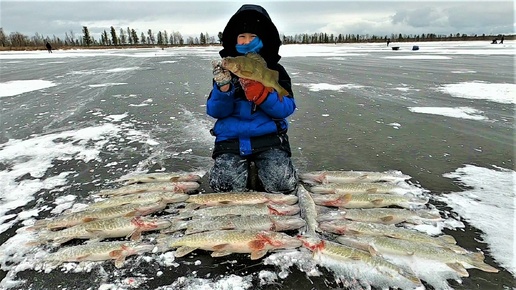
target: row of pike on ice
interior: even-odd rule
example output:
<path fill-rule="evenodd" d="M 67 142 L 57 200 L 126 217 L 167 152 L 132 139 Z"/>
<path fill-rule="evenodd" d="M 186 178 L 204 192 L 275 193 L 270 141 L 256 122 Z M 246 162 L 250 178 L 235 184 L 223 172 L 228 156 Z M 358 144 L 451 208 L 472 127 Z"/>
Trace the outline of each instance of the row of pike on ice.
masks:
<path fill-rule="evenodd" d="M 44 257 L 44 262 L 54 264 L 70 261 L 93 261 L 114 259 L 116 267 L 122 267 L 126 256 L 148 252 L 162 252 L 175 249 L 174 256 L 180 257 L 198 249 L 210 251 L 215 258 L 235 253 L 249 253 L 252 259 L 260 259 L 270 250 L 304 248 L 310 250 L 321 264 L 330 268 L 344 261 L 360 261 L 387 278 L 376 286 L 385 286 L 385 281 L 397 281 L 394 286 L 404 288 L 417 287 L 426 276 L 409 265 L 398 265 L 391 260 L 384 259 L 383 255 L 416 256 L 444 264 L 457 277 L 469 276 L 465 268 L 476 268 L 489 272 L 499 271 L 483 262 L 483 253 L 470 252 L 458 246 L 453 236 L 443 235 L 435 237 L 412 229 L 396 226 L 401 223 L 431 223 L 441 220 L 440 212 L 424 208 L 428 201 L 422 190 L 405 182 L 410 177 L 398 171 L 378 172 L 343 171 L 305 173 L 300 175 L 302 181 L 311 185 L 308 192 L 301 183 L 296 194 L 287 195 L 258 192 L 209 193 L 187 194 L 199 188 L 200 176 L 193 174 L 146 174 L 120 179 L 127 185 L 112 189 L 106 189 L 95 193 L 96 200 L 80 210 L 37 222 L 29 229 L 38 231 L 33 244 L 59 245 L 74 239 L 91 239 L 87 244 L 63 248 Z M 142 232 L 161 230 L 154 242 L 138 242 Z M 130 237 L 132 241 L 99 242 L 100 239 Z M 297 235 L 291 236 L 283 231 L 299 230 Z M 155 217 L 146 216 L 161 211 L 162 215 Z M 108 197 L 98 201 L 99 196 Z"/>

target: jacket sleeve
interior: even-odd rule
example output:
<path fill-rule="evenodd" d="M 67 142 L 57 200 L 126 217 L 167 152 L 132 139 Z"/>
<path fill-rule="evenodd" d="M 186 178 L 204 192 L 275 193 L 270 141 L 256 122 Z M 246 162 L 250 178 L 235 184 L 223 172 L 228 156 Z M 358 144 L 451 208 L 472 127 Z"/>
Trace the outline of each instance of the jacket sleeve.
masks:
<path fill-rule="evenodd" d="M 224 92 L 220 91 L 216 84 L 214 82 L 213 87 L 207 100 L 206 110 L 208 115 L 214 118 L 220 119 L 229 116 L 233 112 L 234 108 L 234 94 L 235 90 L 233 86 L 228 92 Z"/>

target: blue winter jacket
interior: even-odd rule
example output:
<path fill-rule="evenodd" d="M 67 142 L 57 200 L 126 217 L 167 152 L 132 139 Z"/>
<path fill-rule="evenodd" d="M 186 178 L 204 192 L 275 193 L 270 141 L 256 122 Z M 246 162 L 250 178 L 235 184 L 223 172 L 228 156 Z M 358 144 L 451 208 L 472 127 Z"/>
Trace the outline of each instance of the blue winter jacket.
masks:
<path fill-rule="evenodd" d="M 232 83 L 232 88 L 227 92 L 221 92 L 215 83 L 207 102 L 207 114 L 219 120 L 217 120 L 211 132 L 216 137 L 215 144 L 225 141 L 226 146 L 224 152 L 230 152 L 244 156 L 248 155 L 269 147 L 276 147 L 281 148 L 286 145 L 281 142 L 288 142 L 286 135 L 288 124 L 286 118 L 292 114 L 296 108 L 295 102 L 293 96 L 287 96 L 280 100 L 276 91 L 271 92 L 264 102 L 257 107 L 253 102 L 247 100 L 243 91 L 238 81 Z M 238 143 L 238 152 L 235 147 L 230 145 L 231 142 Z M 288 91 L 291 91 L 290 83 L 288 87 L 284 86 Z M 214 155 L 221 152 L 217 152 L 217 148 L 215 148 Z M 289 147 L 286 151 L 290 151 Z"/>

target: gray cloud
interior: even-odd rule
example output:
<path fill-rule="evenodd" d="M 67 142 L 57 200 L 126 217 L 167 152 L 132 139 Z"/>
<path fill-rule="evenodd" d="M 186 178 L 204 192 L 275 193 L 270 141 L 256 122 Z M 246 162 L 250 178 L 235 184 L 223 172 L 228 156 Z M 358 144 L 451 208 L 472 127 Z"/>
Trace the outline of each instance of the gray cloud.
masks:
<path fill-rule="evenodd" d="M 443 34 L 458 33 L 478 34 L 487 33 L 512 33 L 514 29 L 514 7 L 512 1 L 496 2 L 491 1 L 455 2 L 375 1 L 304 1 L 300 2 L 284 1 L 252 1 L 266 8 L 281 33 L 288 35 L 322 32 L 338 34 L 366 34 L 387 35 L 400 33 L 409 34 L 432 33 Z M 227 21 L 243 3 L 211 1 L 178 2 L 174 1 L 84 1 L 1 1 L 1 25 L 6 33 L 17 31 L 29 36 L 38 33 L 47 36 L 63 37 L 65 32 L 75 31 L 76 36 L 82 35 L 82 26 L 87 25 L 93 35 L 97 35 L 113 26 L 117 29 L 130 27 L 140 32 L 164 30 L 181 32 L 185 36 L 207 32 L 211 35 L 215 35 L 224 28 Z"/>

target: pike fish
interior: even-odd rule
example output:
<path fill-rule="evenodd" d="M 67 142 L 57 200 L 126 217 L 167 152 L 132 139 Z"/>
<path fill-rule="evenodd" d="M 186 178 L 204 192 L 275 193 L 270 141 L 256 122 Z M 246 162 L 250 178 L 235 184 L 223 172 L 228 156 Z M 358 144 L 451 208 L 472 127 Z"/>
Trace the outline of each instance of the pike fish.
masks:
<path fill-rule="evenodd" d="M 280 232 L 249 230 L 220 230 L 216 231 L 211 231 L 187 235 L 178 238 L 169 236 L 165 236 L 158 238 L 158 243 L 160 248 L 167 249 L 177 248 L 174 254 L 178 258 L 186 255 L 197 249 L 212 251 L 211 257 L 220 257 L 235 253 L 249 253 L 252 260 L 258 259 L 264 256 L 269 250 L 282 249 L 289 249 L 296 248 L 301 246 L 301 242 L 296 238 Z"/>
<path fill-rule="evenodd" d="M 318 183 L 322 184 L 331 183 L 342 183 L 357 182 L 361 183 L 370 182 L 377 182 L 381 181 L 388 182 L 398 182 L 407 180 L 411 178 L 410 176 L 403 174 L 399 171 L 390 170 L 392 171 L 379 172 L 363 171 L 317 171 L 302 173 L 300 174 L 300 178 L 303 182 L 310 183 Z"/>
<path fill-rule="evenodd" d="M 393 206 L 398 206 L 404 208 L 413 208 L 424 205 L 428 202 L 428 198 L 419 198 L 400 195 L 384 194 L 351 194 L 347 193 L 342 195 L 338 194 L 324 195 L 317 194 L 312 195 L 314 202 L 318 205 L 349 208 L 375 208 Z"/>
<path fill-rule="evenodd" d="M 483 254 L 480 252 L 469 252 L 465 254 L 455 252 L 447 248 L 435 246 L 430 244 L 392 238 L 381 236 L 339 236 L 337 239 L 338 242 L 346 245 L 357 246 L 366 248 L 371 247 L 377 252 L 381 254 L 388 254 L 406 256 L 414 256 L 430 260 L 434 260 L 444 263 L 460 275 L 467 278 L 468 274 L 465 268 L 476 268 L 486 272 L 497 273 L 499 270 L 485 263 Z"/>
<path fill-rule="evenodd" d="M 334 220 L 320 223 L 320 229 L 340 235 L 363 235 L 382 236 L 411 241 L 419 243 L 427 243 L 432 245 L 449 249 L 459 253 L 465 253 L 466 250 L 456 245 L 456 241 L 451 235 L 443 235 L 435 237 L 413 230 L 389 225 L 342 220 Z"/>
<path fill-rule="evenodd" d="M 300 212 L 301 217 L 306 221 L 306 225 L 302 233 L 308 236 L 316 236 L 316 232 L 318 228 L 317 215 L 316 205 L 310 193 L 305 189 L 303 185 L 300 184 L 298 187 L 297 192 L 299 202 Z"/>
<path fill-rule="evenodd" d="M 284 204 L 291 205 L 297 203 L 298 199 L 295 195 L 276 194 L 261 192 L 228 192 L 226 193 L 215 193 L 190 195 L 186 202 L 199 205 L 210 206 L 222 205 L 239 204 L 257 204 L 261 203 Z"/>
<path fill-rule="evenodd" d="M 117 182 L 123 182 L 126 184 L 141 183 L 164 182 L 198 182 L 201 178 L 198 174 L 165 173 L 150 173 L 148 174 L 143 174 L 131 175 L 118 179 Z"/>
<path fill-rule="evenodd" d="M 166 233 L 175 232 L 182 229 L 186 229 L 185 234 L 187 235 L 206 231 L 223 230 L 235 229 L 258 230 L 283 231 L 297 229 L 304 226 L 306 223 L 302 218 L 294 216 L 253 215 L 247 216 L 222 216 L 207 218 L 195 219 L 188 221 L 183 221 L 175 222 L 168 228 L 162 231 L 162 233 Z"/>
<path fill-rule="evenodd" d="M 333 242 L 312 237 L 297 236 L 302 242 L 304 247 L 312 251 L 315 260 L 319 263 L 337 272 L 344 272 L 351 271 L 356 272 L 351 274 L 352 278 L 360 277 L 367 280 L 379 280 L 390 283 L 395 281 L 405 286 L 404 288 L 411 288 L 422 285 L 420 279 L 413 273 L 403 269 L 396 265 L 391 263 L 380 256 L 375 256 L 368 252 Z M 360 267 L 356 267 L 357 264 L 368 267 L 368 270 L 360 272 Z M 380 275 L 374 273 L 375 269 Z M 385 286 L 383 285 L 374 285 L 377 286 Z"/>
<path fill-rule="evenodd" d="M 201 208 L 194 211 L 187 209 L 181 210 L 177 216 L 179 219 L 203 217 L 211 217 L 229 215 L 243 215 L 241 216 L 250 215 L 294 215 L 300 212 L 300 208 L 296 205 L 266 204 L 239 205 L 235 205 L 217 206 Z"/>
<path fill-rule="evenodd" d="M 319 194 L 346 194 L 344 193 L 370 194 L 374 193 L 379 194 L 391 193 L 396 194 L 405 194 L 411 191 L 410 187 L 404 186 L 406 187 L 390 183 L 327 183 L 329 184 L 324 184 L 312 186 L 310 189 L 311 192 Z"/>
<path fill-rule="evenodd" d="M 28 228 L 29 230 L 44 229 L 52 230 L 74 226 L 80 224 L 102 219 L 106 219 L 118 217 L 129 217 L 142 216 L 150 214 L 163 209 L 168 205 L 165 203 L 147 203 L 145 204 L 128 204 L 114 207 L 100 208 L 87 208 L 81 211 L 58 216 L 52 219 L 35 221 L 34 226 Z"/>
<path fill-rule="evenodd" d="M 58 265 L 64 262 L 100 261 L 111 260 L 115 260 L 115 266 L 119 268 L 123 267 L 125 259 L 128 256 L 150 252 L 154 249 L 155 245 L 132 242 L 120 241 L 116 241 L 112 242 L 99 242 L 82 245 L 63 248 L 54 253 L 49 254 L 43 260 L 51 264 Z"/>
<path fill-rule="evenodd" d="M 279 79 L 279 74 L 277 71 L 269 69 L 266 62 L 259 54 L 253 53 L 249 53 L 244 56 L 230 57 L 226 57 L 222 59 L 221 66 L 241 78 L 249 79 L 260 82 L 266 87 L 272 87 L 277 91 L 281 101 L 283 97 L 289 95 L 288 91 L 286 90 L 278 83 Z"/>
<path fill-rule="evenodd" d="M 441 216 L 437 213 L 429 210 L 419 209 L 421 210 L 413 210 L 397 208 L 382 208 L 360 209 L 353 209 L 333 210 L 326 207 L 317 207 L 318 215 L 317 219 L 319 222 L 330 221 L 340 219 L 345 219 L 364 222 L 388 224 L 396 224 L 405 222 L 413 224 L 420 224 L 437 222 L 442 220 Z"/>
<path fill-rule="evenodd" d="M 170 221 L 163 219 L 157 219 L 145 217 L 136 217 L 132 218 L 128 217 L 118 217 L 116 218 L 98 220 L 78 225 L 58 231 L 43 232 L 37 236 L 37 241 L 29 242 L 29 244 L 36 244 L 48 241 L 50 241 L 56 244 L 61 244 L 74 239 L 99 239 L 125 237 L 131 237 L 131 240 L 139 240 L 143 231 L 151 231 L 163 229 L 170 226 Z"/>
<path fill-rule="evenodd" d="M 115 207 L 127 204 L 143 204 L 156 203 L 160 204 L 177 203 L 185 201 L 189 198 L 188 194 L 173 192 L 169 192 L 165 191 L 163 192 L 157 191 L 155 192 L 151 192 L 136 194 L 132 194 L 128 195 L 111 197 L 101 201 L 93 203 L 88 205 L 88 209 L 104 208 L 109 207 Z"/>
<path fill-rule="evenodd" d="M 116 189 L 108 189 L 102 190 L 93 194 L 93 195 L 106 196 L 118 196 L 132 194 L 147 192 L 166 191 L 180 193 L 185 193 L 196 190 L 200 185 L 196 182 L 157 182 L 153 183 L 134 184 L 123 186 Z"/>

